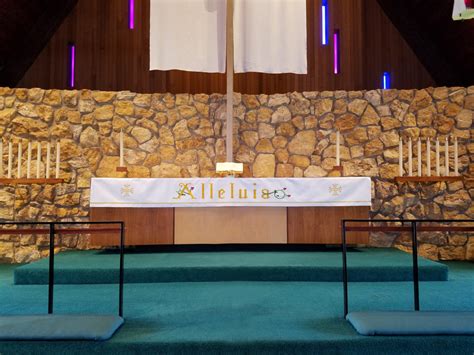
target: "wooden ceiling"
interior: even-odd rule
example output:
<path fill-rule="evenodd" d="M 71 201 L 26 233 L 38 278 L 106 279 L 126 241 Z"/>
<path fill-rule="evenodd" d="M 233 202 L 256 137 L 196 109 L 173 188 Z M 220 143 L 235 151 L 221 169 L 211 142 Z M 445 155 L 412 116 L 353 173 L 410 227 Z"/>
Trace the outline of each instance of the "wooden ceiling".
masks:
<path fill-rule="evenodd" d="M 65 18 L 76 4 L 78 0 L 0 0 L 0 85 L 14 87 L 19 81 Z"/>
<path fill-rule="evenodd" d="M 453 0 L 377 0 L 384 11 L 410 46 L 416 55 L 435 81 L 438 86 L 468 86 L 474 84 L 473 60 L 474 56 L 474 20 L 462 21 L 455 21 L 451 19 Z M 0 86 L 16 86 L 52 36 L 59 26 L 75 6 L 78 0 L 0 0 Z M 120 1 L 118 0 L 99 0 L 104 1 Z"/>
<path fill-rule="evenodd" d="M 452 21 L 453 0 L 378 0 L 379 4 L 407 42 L 439 86 L 468 86 L 474 84 L 474 20 Z"/>

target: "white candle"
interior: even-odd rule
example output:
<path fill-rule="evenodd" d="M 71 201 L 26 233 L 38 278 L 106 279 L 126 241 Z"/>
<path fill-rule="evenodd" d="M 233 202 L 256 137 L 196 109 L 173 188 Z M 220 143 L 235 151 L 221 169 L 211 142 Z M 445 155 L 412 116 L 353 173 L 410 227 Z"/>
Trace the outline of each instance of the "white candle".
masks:
<path fill-rule="evenodd" d="M 119 144 L 120 146 L 120 161 L 119 166 L 122 167 L 124 166 L 124 147 L 123 136 L 123 132 L 121 129 L 120 134 Z"/>
<path fill-rule="evenodd" d="M 56 145 L 56 165 L 55 178 L 59 178 L 60 160 L 60 142 L 58 141 Z"/>
<path fill-rule="evenodd" d="M 431 176 L 431 144 L 429 136 L 427 139 L 426 146 L 426 155 L 427 163 L 426 161 L 427 169 L 427 176 Z"/>
<path fill-rule="evenodd" d="M 336 131 L 336 166 L 340 166 L 340 132 L 338 131 Z"/>
<path fill-rule="evenodd" d="M 3 140 L 0 140 L 0 177 L 3 177 Z"/>
<path fill-rule="evenodd" d="M 400 139 L 399 144 L 399 176 L 403 176 L 403 141 L 404 140 Z"/>
<path fill-rule="evenodd" d="M 22 173 L 21 169 L 22 151 L 22 144 L 23 143 L 19 142 L 18 147 L 18 159 L 17 174 L 17 178 L 21 178 Z"/>
<path fill-rule="evenodd" d="M 31 160 L 32 146 L 30 141 L 28 142 L 27 155 L 27 178 L 30 178 L 31 176 Z"/>
<path fill-rule="evenodd" d="M 449 138 L 447 135 L 445 142 L 445 176 L 449 176 Z"/>
<path fill-rule="evenodd" d="M 458 156 L 458 144 L 457 137 L 455 137 L 454 142 L 454 170 L 455 176 L 459 176 Z"/>
<path fill-rule="evenodd" d="M 36 178 L 40 178 L 40 171 L 41 153 L 41 144 L 38 140 L 37 145 L 37 154 L 36 171 Z"/>
<path fill-rule="evenodd" d="M 418 176 L 422 176 L 422 165 L 421 148 L 421 138 L 419 138 L 417 144 L 417 168 Z"/>
<path fill-rule="evenodd" d="M 436 142 L 436 161 L 436 176 L 440 176 L 440 143 L 437 137 Z"/>
<path fill-rule="evenodd" d="M 9 141 L 8 152 L 8 173 L 7 177 L 10 178 L 12 177 L 12 160 L 13 156 L 12 151 L 12 143 L 13 142 Z"/>
<path fill-rule="evenodd" d="M 47 143 L 46 160 L 46 173 L 45 173 L 47 180 L 50 176 L 50 160 L 51 150 L 51 146 L 50 142 Z"/>
<path fill-rule="evenodd" d="M 411 176 L 413 175 L 412 155 L 412 140 L 413 139 L 409 138 L 408 145 L 408 175 Z"/>

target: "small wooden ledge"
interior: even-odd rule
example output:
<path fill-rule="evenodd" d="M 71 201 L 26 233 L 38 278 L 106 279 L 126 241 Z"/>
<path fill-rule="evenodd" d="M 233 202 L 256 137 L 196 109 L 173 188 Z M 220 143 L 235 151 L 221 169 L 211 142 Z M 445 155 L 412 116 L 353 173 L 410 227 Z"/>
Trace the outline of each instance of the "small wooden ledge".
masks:
<path fill-rule="evenodd" d="M 343 170 L 343 166 L 339 165 L 340 166 L 333 166 L 333 171 L 338 171 L 342 172 Z"/>
<path fill-rule="evenodd" d="M 123 166 L 118 166 L 120 167 L 116 167 L 116 172 L 124 172 L 128 173 L 128 171 L 127 167 Z"/>
<path fill-rule="evenodd" d="M 58 178 L 0 178 L 0 184 L 5 185 L 29 184 L 59 184 L 64 182 L 64 179 Z"/>
<path fill-rule="evenodd" d="M 447 182 L 462 181 L 464 176 L 412 176 L 397 176 L 396 178 L 395 176 L 395 181 L 400 183 L 411 182 Z"/>

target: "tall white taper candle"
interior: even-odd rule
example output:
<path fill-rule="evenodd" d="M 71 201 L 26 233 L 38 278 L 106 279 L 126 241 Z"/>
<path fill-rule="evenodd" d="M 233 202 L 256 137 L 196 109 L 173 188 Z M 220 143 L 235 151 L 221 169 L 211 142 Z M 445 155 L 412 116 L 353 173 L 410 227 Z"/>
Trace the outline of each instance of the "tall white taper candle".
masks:
<path fill-rule="evenodd" d="M 336 132 L 336 166 L 340 166 L 340 134 L 339 130 L 337 131 Z"/>
<path fill-rule="evenodd" d="M 37 145 L 37 153 L 36 170 L 36 178 L 40 178 L 40 172 L 41 154 L 41 144 L 38 140 Z"/>
<path fill-rule="evenodd" d="M 404 140 L 400 139 L 399 144 L 399 176 L 403 176 L 403 141 Z"/>
<path fill-rule="evenodd" d="M 421 142 L 421 138 L 419 138 L 417 142 L 417 168 L 418 176 L 422 176 L 422 163 Z"/>
<path fill-rule="evenodd" d="M 60 159 L 60 142 L 58 141 L 56 145 L 56 164 L 55 169 L 56 167 L 55 174 L 55 178 L 59 178 Z"/>
<path fill-rule="evenodd" d="M 445 142 L 445 176 L 449 176 L 449 138 L 447 135 Z"/>
<path fill-rule="evenodd" d="M 412 154 L 412 140 L 410 136 L 408 143 L 408 174 L 409 176 L 413 176 L 413 171 Z"/>
<path fill-rule="evenodd" d="M 426 162 L 427 176 L 431 176 L 431 144 L 430 137 L 427 138 L 426 147 Z"/>
<path fill-rule="evenodd" d="M 436 145 L 435 143 L 436 150 L 435 154 L 436 158 L 436 176 L 440 176 L 440 143 L 438 137 L 436 140 Z"/>
<path fill-rule="evenodd" d="M 455 176 L 459 176 L 459 172 L 458 157 L 458 142 L 457 137 L 455 137 L 454 142 L 454 172 Z"/>
<path fill-rule="evenodd" d="M 13 142 L 9 141 L 8 152 L 8 178 L 11 178 L 12 176 L 12 160 L 13 156 L 12 151 L 12 143 Z"/>
<path fill-rule="evenodd" d="M 47 180 L 50 176 L 50 160 L 51 150 L 51 146 L 50 142 L 47 143 L 46 160 L 46 173 L 45 173 Z"/>
<path fill-rule="evenodd" d="M 120 157 L 120 159 L 119 166 L 122 167 L 124 166 L 124 146 L 123 135 L 123 131 L 121 128 L 119 139 L 119 145 L 120 153 L 119 151 Z"/>
<path fill-rule="evenodd" d="M 31 161 L 32 149 L 32 145 L 30 141 L 28 142 L 27 155 L 27 178 L 30 178 L 31 176 Z"/>
<path fill-rule="evenodd" d="M 3 140 L 0 140 L 0 177 L 3 177 Z"/>
<path fill-rule="evenodd" d="M 21 178 L 22 172 L 22 162 L 21 164 L 22 158 L 22 144 L 23 143 L 19 142 L 18 147 L 18 159 L 17 174 L 17 178 Z"/>

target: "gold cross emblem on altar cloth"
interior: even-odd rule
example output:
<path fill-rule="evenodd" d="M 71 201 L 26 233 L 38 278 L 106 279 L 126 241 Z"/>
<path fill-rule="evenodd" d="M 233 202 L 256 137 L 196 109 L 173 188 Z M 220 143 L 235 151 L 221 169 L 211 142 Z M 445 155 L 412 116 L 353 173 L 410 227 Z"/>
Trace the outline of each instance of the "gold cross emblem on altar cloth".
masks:
<path fill-rule="evenodd" d="M 335 196 L 339 196 L 341 194 L 342 190 L 342 186 L 338 184 L 332 184 L 328 189 L 331 194 L 331 195 Z"/>
<path fill-rule="evenodd" d="M 121 195 L 125 197 L 127 197 L 131 196 L 134 192 L 134 191 L 133 187 L 130 186 L 132 185 L 126 184 L 122 186 L 121 191 Z"/>

